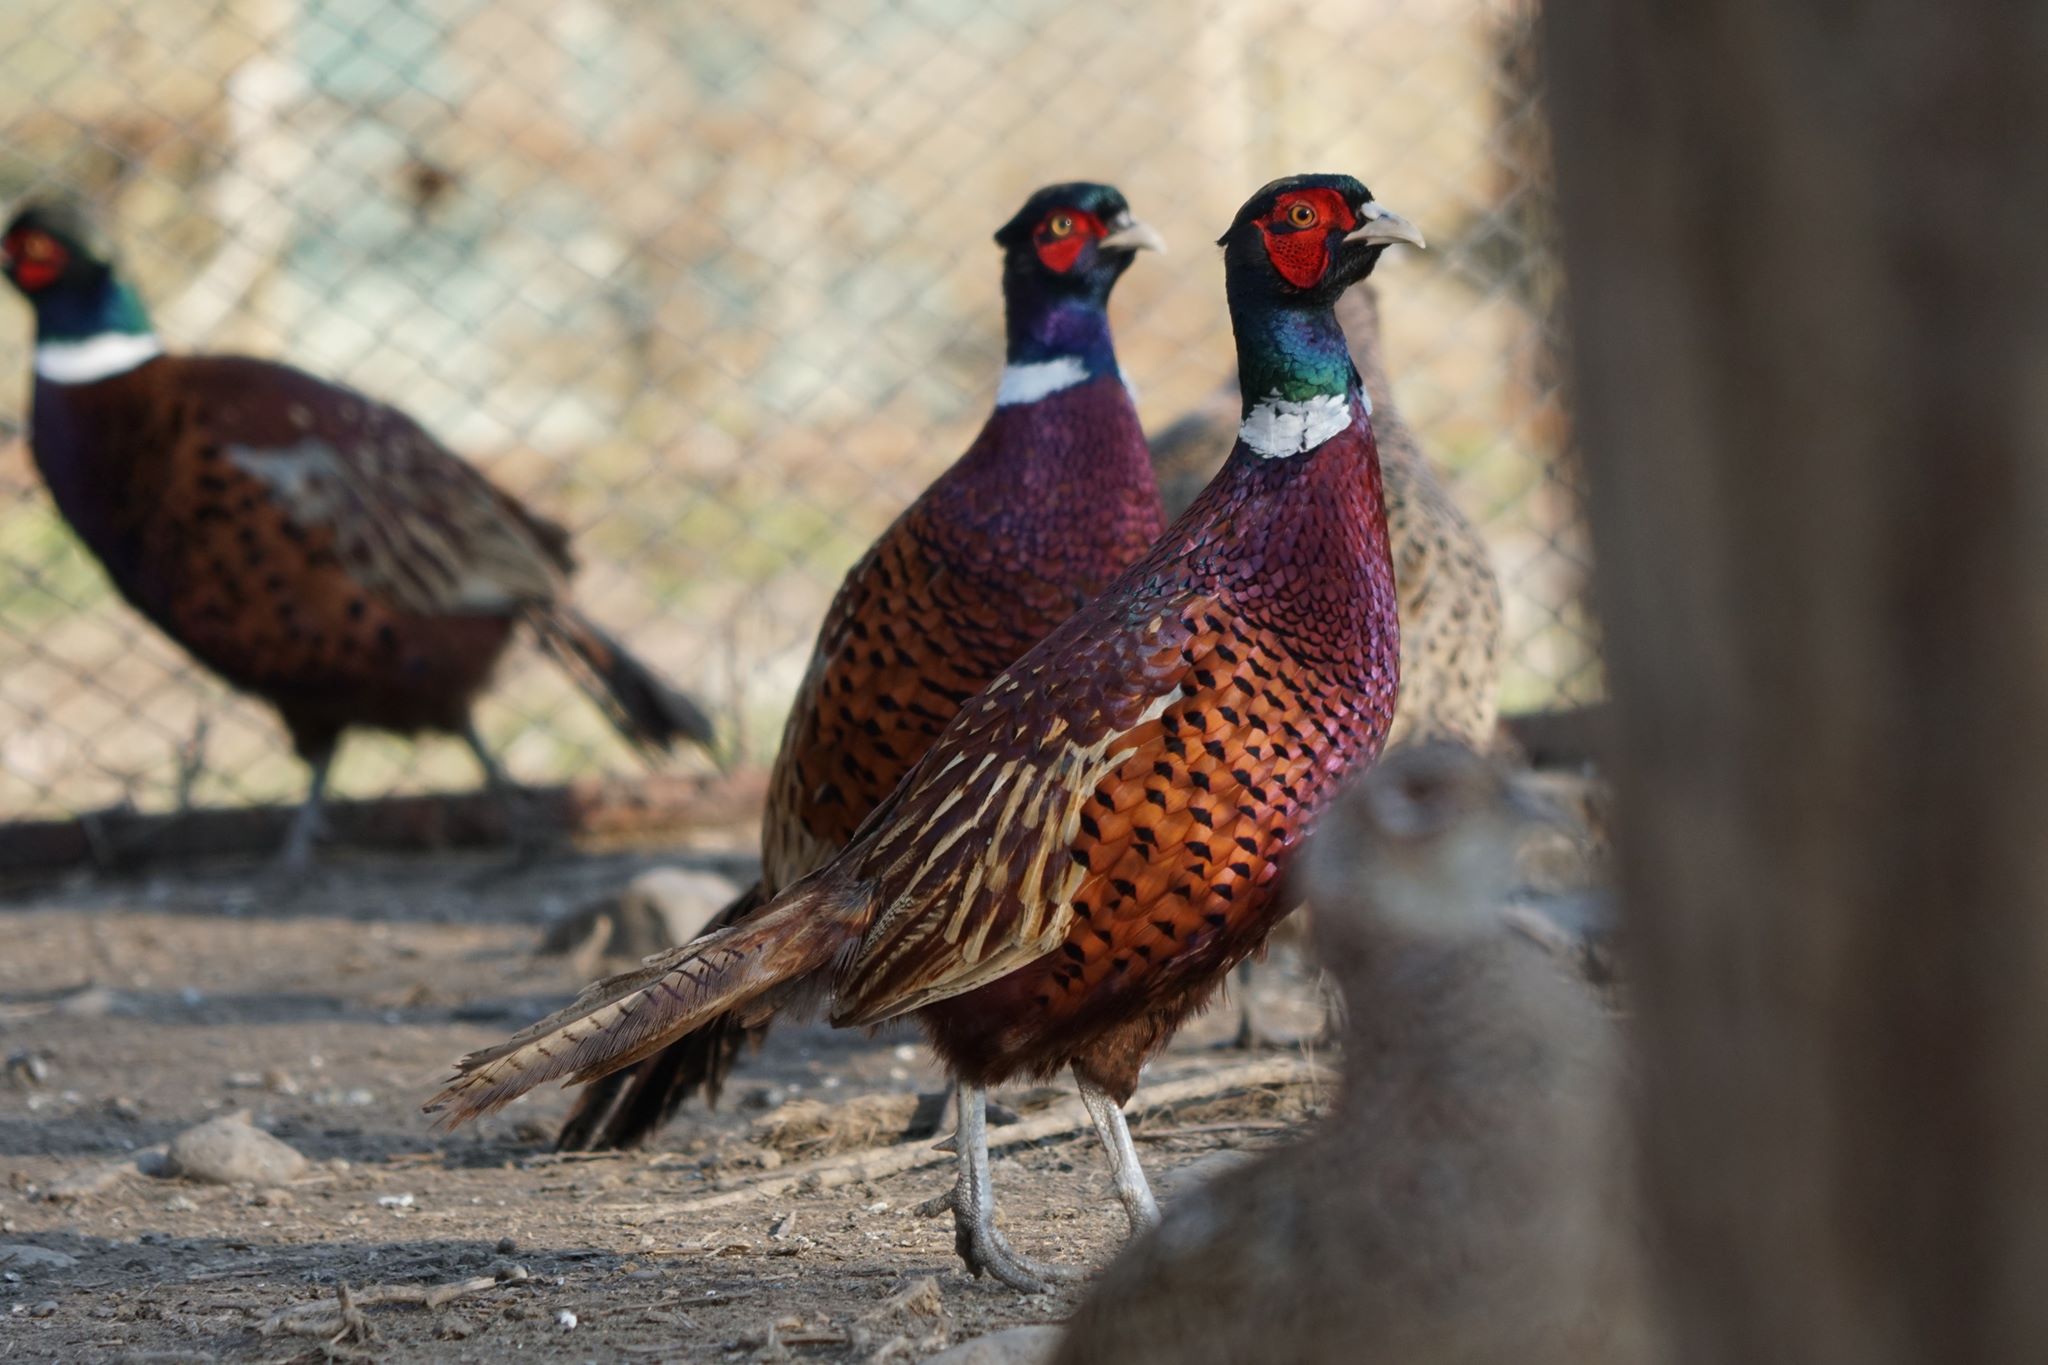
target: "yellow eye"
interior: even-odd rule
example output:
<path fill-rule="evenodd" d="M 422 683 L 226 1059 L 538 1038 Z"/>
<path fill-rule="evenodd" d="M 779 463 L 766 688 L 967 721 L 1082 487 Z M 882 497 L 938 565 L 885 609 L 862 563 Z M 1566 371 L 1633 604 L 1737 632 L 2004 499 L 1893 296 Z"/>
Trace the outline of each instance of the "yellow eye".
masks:
<path fill-rule="evenodd" d="M 1304 202 L 1296 202 L 1287 210 L 1287 220 L 1294 228 L 1303 229 L 1314 226 L 1318 220 L 1318 214 L 1314 207 Z"/>
<path fill-rule="evenodd" d="M 1062 213 L 1053 216 L 1048 220 L 1047 227 L 1050 236 L 1056 239 L 1067 237 L 1074 231 L 1075 221 L 1071 215 Z"/>

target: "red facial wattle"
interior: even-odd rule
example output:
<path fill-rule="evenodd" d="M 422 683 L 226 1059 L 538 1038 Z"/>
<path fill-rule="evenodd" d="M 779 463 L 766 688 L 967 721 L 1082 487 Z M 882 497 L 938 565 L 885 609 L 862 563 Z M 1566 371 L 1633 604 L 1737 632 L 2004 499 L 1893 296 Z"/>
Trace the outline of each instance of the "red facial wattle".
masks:
<path fill-rule="evenodd" d="M 1348 202 L 1336 191 L 1325 188 L 1313 188 L 1285 193 L 1258 223 L 1269 259 L 1281 277 L 1296 288 L 1309 289 L 1321 281 L 1332 265 L 1334 240 L 1357 227 L 1356 215 Z"/>
<path fill-rule="evenodd" d="M 1064 274 L 1072 270 L 1087 244 L 1106 235 L 1106 229 L 1098 217 L 1081 210 L 1061 210 L 1047 216 L 1034 232 L 1034 245 L 1040 260 L 1048 269 Z M 1064 233 L 1056 231 L 1056 225 L 1063 222 L 1069 225 Z"/>
<path fill-rule="evenodd" d="M 47 239 L 30 237 L 25 234 L 18 234 L 1 244 L 9 272 L 20 288 L 27 292 L 36 292 L 55 282 L 63 272 L 66 261 L 63 249 Z"/>

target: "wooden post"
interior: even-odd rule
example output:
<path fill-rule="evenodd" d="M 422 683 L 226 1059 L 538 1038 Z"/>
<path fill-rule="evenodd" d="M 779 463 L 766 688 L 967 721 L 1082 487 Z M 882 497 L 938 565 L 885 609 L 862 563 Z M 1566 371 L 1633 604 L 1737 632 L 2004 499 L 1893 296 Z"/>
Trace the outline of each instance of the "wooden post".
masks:
<path fill-rule="evenodd" d="M 1826 5 L 1730 0 L 1661 7 L 1629 0 L 1567 0 L 1545 18 L 1580 402 L 1620 751 L 1619 838 L 1641 1006 L 1650 1187 L 1684 1361 L 1815 1365 L 2048 1361 L 2048 703 L 2048 21 L 2041 6 L 1986 0 L 1882 0 Z"/>

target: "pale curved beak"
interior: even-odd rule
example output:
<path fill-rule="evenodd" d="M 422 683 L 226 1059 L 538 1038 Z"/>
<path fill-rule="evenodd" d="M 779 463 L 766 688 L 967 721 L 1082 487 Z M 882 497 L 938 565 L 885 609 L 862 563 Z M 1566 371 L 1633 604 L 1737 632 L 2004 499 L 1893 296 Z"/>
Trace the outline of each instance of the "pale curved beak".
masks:
<path fill-rule="evenodd" d="M 1360 206 L 1358 214 L 1362 224 L 1346 236 L 1345 241 L 1380 245 L 1402 243 L 1426 250 L 1427 244 L 1422 232 L 1412 222 L 1371 200 Z"/>
<path fill-rule="evenodd" d="M 1167 250 L 1165 240 L 1155 229 L 1140 221 L 1129 219 L 1112 225 L 1113 230 L 1098 242 L 1098 249 L 1148 250 L 1163 253 Z"/>

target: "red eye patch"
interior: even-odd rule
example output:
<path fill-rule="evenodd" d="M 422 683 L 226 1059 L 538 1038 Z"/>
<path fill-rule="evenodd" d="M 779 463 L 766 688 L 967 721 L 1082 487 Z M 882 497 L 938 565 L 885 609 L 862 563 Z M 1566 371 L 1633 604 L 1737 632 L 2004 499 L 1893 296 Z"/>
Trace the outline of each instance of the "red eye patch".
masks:
<path fill-rule="evenodd" d="M 21 231 L 8 238 L 4 244 L 6 261 L 13 278 L 24 291 L 33 292 L 49 286 L 62 274 L 68 259 L 65 250 L 45 234 Z"/>
<path fill-rule="evenodd" d="M 1049 213 L 1034 232 L 1034 245 L 1041 262 L 1048 268 L 1059 273 L 1065 273 L 1073 268 L 1085 244 L 1107 234 L 1099 217 L 1081 210 L 1060 209 Z"/>
<path fill-rule="evenodd" d="M 1314 188 L 1289 192 L 1281 197 L 1269 213 L 1257 221 L 1270 261 L 1285 280 L 1299 289 L 1310 288 L 1323 278 L 1332 263 L 1331 245 L 1334 233 L 1349 232 L 1357 226 L 1356 215 L 1342 195 L 1328 188 Z"/>

